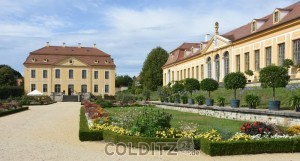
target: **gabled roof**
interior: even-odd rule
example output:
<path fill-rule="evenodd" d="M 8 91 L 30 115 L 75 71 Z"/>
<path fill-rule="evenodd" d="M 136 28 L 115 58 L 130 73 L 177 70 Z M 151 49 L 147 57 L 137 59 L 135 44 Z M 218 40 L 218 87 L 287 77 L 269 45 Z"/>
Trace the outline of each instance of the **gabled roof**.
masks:
<path fill-rule="evenodd" d="M 35 51 L 31 52 L 24 63 L 24 65 L 28 64 L 47 65 L 53 65 L 66 59 L 70 57 L 73 57 L 91 66 L 115 66 L 114 62 L 110 55 L 96 48 L 92 47 L 70 47 L 64 46 L 66 47 L 58 46 L 47 46 L 42 48 Z M 36 59 L 33 63 L 32 59 Z M 43 60 L 47 59 L 47 61 L 46 62 Z M 99 61 L 96 64 L 95 61 Z"/>
<path fill-rule="evenodd" d="M 184 43 L 178 47 L 171 52 L 169 57 L 167 61 L 164 65 L 165 66 L 181 60 L 185 59 L 184 55 L 184 51 L 186 50 L 190 50 L 192 47 L 197 48 L 199 48 L 200 44 L 201 43 Z M 190 56 L 193 55 L 195 54 L 190 54 Z M 197 51 L 196 53 L 198 53 Z"/>
<path fill-rule="evenodd" d="M 294 4 L 284 8 L 278 9 L 281 10 L 289 11 L 289 13 L 278 22 L 279 23 L 273 24 L 273 14 L 268 15 L 259 19 L 254 19 L 257 20 L 262 20 L 266 22 L 259 28 L 254 32 L 251 31 L 251 23 L 249 23 L 245 25 L 231 31 L 222 35 L 223 36 L 233 41 L 236 41 L 247 37 L 255 34 L 259 32 L 264 31 L 266 30 L 293 20 L 300 18 L 300 2 L 298 2 Z"/>

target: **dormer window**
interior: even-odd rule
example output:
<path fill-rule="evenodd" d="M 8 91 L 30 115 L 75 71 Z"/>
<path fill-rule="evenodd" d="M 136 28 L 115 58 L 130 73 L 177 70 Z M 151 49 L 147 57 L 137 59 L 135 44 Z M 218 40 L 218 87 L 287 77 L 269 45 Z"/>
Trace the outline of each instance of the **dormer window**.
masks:
<path fill-rule="evenodd" d="M 99 62 L 99 60 L 95 60 L 94 63 L 98 64 Z"/>
<path fill-rule="evenodd" d="M 33 59 L 30 61 L 35 62 L 37 61 L 36 58 L 31 58 Z"/>
<path fill-rule="evenodd" d="M 279 11 L 275 11 L 273 15 L 274 20 L 274 24 L 275 23 L 279 22 Z"/>
<path fill-rule="evenodd" d="M 44 59 L 44 62 L 48 62 L 48 59 Z"/>
<path fill-rule="evenodd" d="M 200 43 L 200 50 L 199 48 L 200 51 L 203 50 L 203 45 L 204 44 Z"/>
<path fill-rule="evenodd" d="M 252 32 L 255 32 L 257 28 L 257 26 L 256 21 L 253 21 L 252 24 Z"/>
<path fill-rule="evenodd" d="M 72 64 L 75 62 L 73 60 L 69 60 L 69 63 Z"/>
<path fill-rule="evenodd" d="M 108 64 L 108 60 L 107 61 L 106 59 L 105 64 Z"/>

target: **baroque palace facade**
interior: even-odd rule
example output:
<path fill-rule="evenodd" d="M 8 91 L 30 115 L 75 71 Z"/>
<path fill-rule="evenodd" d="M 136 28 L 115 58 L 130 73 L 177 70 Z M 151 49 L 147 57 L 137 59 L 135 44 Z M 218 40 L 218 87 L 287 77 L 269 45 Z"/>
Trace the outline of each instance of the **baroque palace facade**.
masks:
<path fill-rule="evenodd" d="M 219 25 L 217 21 L 215 25 L 215 32 L 208 41 L 207 37 L 205 42 L 195 43 L 184 43 L 180 46 L 171 52 L 169 57 L 163 68 L 163 84 L 166 85 L 175 81 L 182 80 L 186 78 L 197 78 L 199 81 L 205 78 L 212 78 L 220 82 L 222 82 L 225 75 L 231 72 L 244 72 L 247 70 L 252 70 L 255 74 L 252 76 L 246 76 L 249 82 L 258 82 L 259 70 L 262 68 L 272 64 L 281 65 L 285 59 L 292 59 L 296 65 L 300 62 L 300 1 L 294 4 L 285 8 L 277 8 L 270 14 L 264 17 L 258 19 L 254 19 L 247 24 L 222 35 L 218 33 Z M 289 72 L 291 79 L 300 78 L 300 73 L 298 73 L 296 69 L 290 67 Z"/>
<path fill-rule="evenodd" d="M 115 95 L 115 69 L 116 67 L 113 60 L 110 55 L 96 48 L 96 44 L 92 47 L 81 47 L 80 42 L 77 47 L 67 47 L 64 42 L 62 46 L 50 46 L 48 42 L 47 42 L 46 46 L 35 51 L 31 52 L 24 63 L 24 79 L 25 93 L 28 93 L 34 90 L 37 90 L 48 96 L 53 93 L 64 93 L 67 95 L 76 95 L 79 93 L 90 93 L 94 95 L 100 95 L 104 94 L 109 95 Z"/>

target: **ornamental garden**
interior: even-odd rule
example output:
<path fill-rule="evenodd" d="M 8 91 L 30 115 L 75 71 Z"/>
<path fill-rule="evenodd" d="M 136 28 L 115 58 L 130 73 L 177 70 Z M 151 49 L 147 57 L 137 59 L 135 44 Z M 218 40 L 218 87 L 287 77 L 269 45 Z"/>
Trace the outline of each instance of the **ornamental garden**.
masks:
<path fill-rule="evenodd" d="M 257 121 L 251 122 L 217 118 L 186 112 L 181 112 L 169 109 L 162 109 L 152 105 L 146 104 L 142 105 L 136 102 L 142 95 L 146 101 L 151 95 L 146 91 L 138 91 L 141 95 L 136 95 L 131 97 L 129 93 L 119 92 L 116 97 L 118 101 L 113 104 L 98 98 L 91 99 L 91 102 L 86 100 L 82 102 L 79 137 L 81 141 L 94 140 L 103 140 L 117 144 L 124 143 L 130 146 L 141 148 L 158 149 L 169 149 L 172 147 L 157 147 L 155 143 L 160 142 L 175 142 L 183 138 L 192 140 L 193 148 L 212 156 L 219 155 L 254 154 L 265 153 L 300 152 L 300 125 L 288 127 L 280 126 L 270 123 Z M 240 108 L 241 102 L 238 98 L 240 90 L 244 89 L 246 85 L 246 78 L 243 73 L 230 73 L 224 79 L 224 88 L 231 93 L 231 99 L 228 104 L 225 97 L 214 97 L 214 93 L 219 89 L 219 83 L 212 79 L 205 79 L 200 82 L 195 79 L 190 78 L 159 88 L 157 93 L 161 101 L 166 104 L 178 105 L 182 105 L 186 104 L 190 107 L 198 108 L 211 106 L 215 107 L 229 105 L 233 108 Z M 284 88 L 288 85 L 289 79 L 287 68 L 278 66 L 271 65 L 260 70 L 260 82 L 262 88 L 270 88 L 272 94 L 269 101 L 266 104 L 269 110 L 280 110 L 281 101 L 276 98 L 277 88 Z M 261 97 L 253 91 L 246 95 L 244 99 L 248 108 L 255 109 L 260 105 Z M 288 105 L 292 108 L 295 113 L 299 112 L 300 98 L 295 92 L 288 100 Z M 148 146 L 141 147 L 140 142 L 147 143 Z M 202 92 L 207 94 L 198 94 Z"/>

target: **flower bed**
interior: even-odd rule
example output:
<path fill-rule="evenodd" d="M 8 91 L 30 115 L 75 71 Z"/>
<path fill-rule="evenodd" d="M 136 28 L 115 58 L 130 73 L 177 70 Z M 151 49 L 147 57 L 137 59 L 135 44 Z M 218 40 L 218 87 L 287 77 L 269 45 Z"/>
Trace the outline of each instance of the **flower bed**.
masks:
<path fill-rule="evenodd" d="M 289 129 L 295 133 L 292 135 L 282 134 L 280 130 L 275 125 L 262 123 L 263 122 L 245 123 L 241 126 L 241 132 L 238 132 L 229 139 L 224 140 L 218 131 L 213 129 L 205 132 L 200 133 L 193 130 L 183 130 L 170 127 L 166 124 L 169 128 L 161 128 L 154 133 L 142 133 L 144 132 L 135 129 L 139 129 L 138 125 L 142 125 L 144 128 L 144 122 L 148 123 L 152 117 L 156 120 L 158 116 L 163 116 L 168 120 L 170 119 L 168 115 L 162 113 L 158 113 L 152 116 L 155 112 L 147 111 L 137 115 L 131 113 L 133 118 L 137 118 L 139 124 L 137 125 L 135 121 L 131 122 L 124 122 L 131 126 L 125 126 L 119 123 L 109 122 L 111 121 L 108 113 L 99 106 L 85 101 L 84 106 L 81 110 L 81 117 L 79 137 L 81 141 L 90 140 L 103 140 L 117 144 L 121 143 L 128 146 L 140 148 L 159 149 L 163 147 L 158 147 L 156 143 L 177 143 L 182 138 L 193 139 L 195 149 L 200 149 L 205 153 L 212 156 L 219 155 L 255 154 L 264 153 L 275 153 L 300 152 L 300 136 L 297 132 L 299 126 Z M 165 144 L 164 149 L 171 149 L 172 145 Z M 139 119 L 147 116 L 147 119 Z M 132 126 L 134 128 L 127 128 Z"/>

